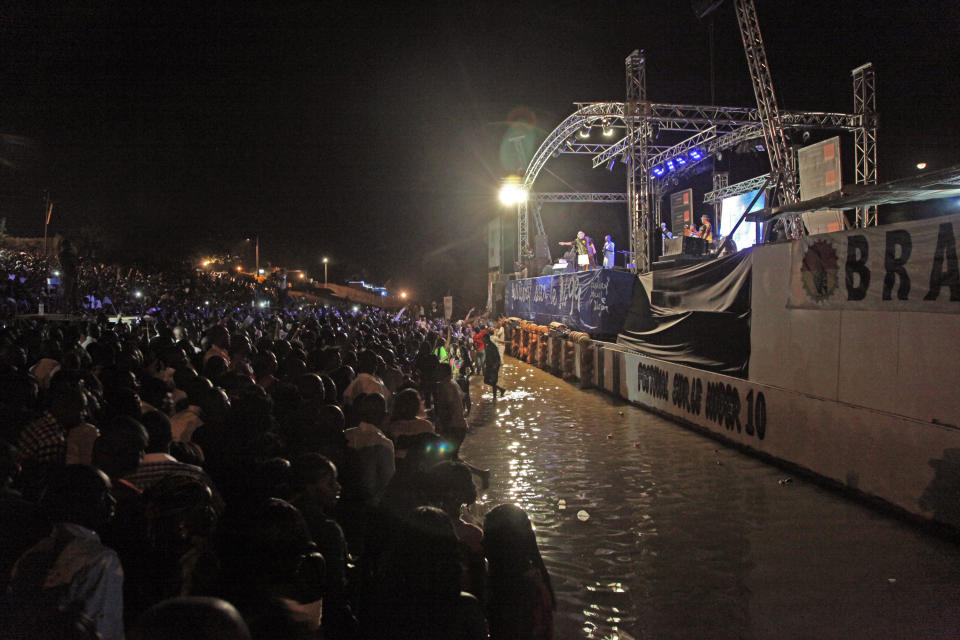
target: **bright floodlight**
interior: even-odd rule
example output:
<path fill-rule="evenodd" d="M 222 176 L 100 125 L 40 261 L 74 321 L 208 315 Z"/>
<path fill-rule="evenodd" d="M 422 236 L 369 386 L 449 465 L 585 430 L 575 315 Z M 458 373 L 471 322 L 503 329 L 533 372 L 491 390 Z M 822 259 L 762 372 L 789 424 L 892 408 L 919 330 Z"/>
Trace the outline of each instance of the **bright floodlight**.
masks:
<path fill-rule="evenodd" d="M 922 170 L 926 168 L 927 167 L 927 163 L 925 162 L 921 162 L 916 164 L 916 167 L 918 170 Z"/>
<path fill-rule="evenodd" d="M 324 264 L 328 263 L 328 258 L 326 257 L 325 256 L 322 260 L 322 261 Z"/>
<path fill-rule="evenodd" d="M 602 126 L 602 133 L 605 137 L 609 137 L 613 135 L 614 131 L 612 124 L 608 122 L 604 122 Z"/>
<path fill-rule="evenodd" d="M 139 291 L 135 291 L 134 294 L 135 297 L 138 298 L 142 297 L 142 293 Z"/>
<path fill-rule="evenodd" d="M 526 201 L 527 197 L 526 192 L 519 183 L 506 183 L 501 188 L 499 196 L 501 203 L 506 206 L 515 205 Z"/>
<path fill-rule="evenodd" d="M 407 292 L 404 291 L 400 293 L 401 300 L 402 299 L 406 299 L 407 297 Z"/>

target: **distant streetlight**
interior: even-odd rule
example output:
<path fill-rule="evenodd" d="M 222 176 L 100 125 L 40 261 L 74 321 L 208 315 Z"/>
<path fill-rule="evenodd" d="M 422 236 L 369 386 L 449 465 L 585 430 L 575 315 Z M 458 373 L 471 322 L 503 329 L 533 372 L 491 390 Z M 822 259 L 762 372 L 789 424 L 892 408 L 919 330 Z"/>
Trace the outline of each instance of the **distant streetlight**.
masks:
<path fill-rule="evenodd" d="M 323 257 L 322 261 L 324 266 L 324 285 L 327 286 L 328 279 L 327 276 L 327 271 L 328 259 L 327 257 Z"/>

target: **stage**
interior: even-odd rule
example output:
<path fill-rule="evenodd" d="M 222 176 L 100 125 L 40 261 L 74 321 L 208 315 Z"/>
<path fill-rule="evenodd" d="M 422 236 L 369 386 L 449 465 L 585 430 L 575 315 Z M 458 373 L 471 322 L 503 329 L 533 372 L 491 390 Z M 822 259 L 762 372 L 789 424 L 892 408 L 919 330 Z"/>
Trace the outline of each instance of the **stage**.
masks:
<path fill-rule="evenodd" d="M 559 322 L 574 330 L 582 331 L 593 336 L 615 336 L 621 332 L 633 295 L 633 288 L 637 280 L 635 274 L 609 269 L 592 270 L 516 280 L 506 282 L 505 297 L 505 311 L 507 316 L 516 317 L 543 325 L 553 322 Z"/>

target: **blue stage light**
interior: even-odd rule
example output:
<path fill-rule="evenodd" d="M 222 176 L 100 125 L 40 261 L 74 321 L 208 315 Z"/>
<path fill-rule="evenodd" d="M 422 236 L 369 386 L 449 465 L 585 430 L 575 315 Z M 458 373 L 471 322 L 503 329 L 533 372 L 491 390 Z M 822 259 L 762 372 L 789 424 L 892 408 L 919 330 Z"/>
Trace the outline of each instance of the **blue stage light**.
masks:
<path fill-rule="evenodd" d="M 698 150 L 694 149 L 695 150 L 691 150 L 689 154 L 691 158 L 695 160 L 699 160 L 702 156 L 702 155 Z"/>
<path fill-rule="evenodd" d="M 666 164 L 669 171 L 671 171 L 675 169 L 674 164 L 672 160 L 668 160 Z"/>
<path fill-rule="evenodd" d="M 664 173 L 664 168 L 661 166 L 656 166 L 658 167 L 654 167 L 653 172 L 656 176 L 662 176 Z"/>
<path fill-rule="evenodd" d="M 677 164 L 681 166 L 684 166 L 686 163 L 685 159 L 683 157 L 679 157 L 679 155 L 676 159 Z"/>

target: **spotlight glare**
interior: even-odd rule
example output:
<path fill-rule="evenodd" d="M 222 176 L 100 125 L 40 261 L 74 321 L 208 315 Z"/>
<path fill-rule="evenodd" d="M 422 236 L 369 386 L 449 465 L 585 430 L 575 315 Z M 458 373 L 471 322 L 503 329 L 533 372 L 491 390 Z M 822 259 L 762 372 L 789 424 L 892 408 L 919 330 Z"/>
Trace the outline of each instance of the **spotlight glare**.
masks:
<path fill-rule="evenodd" d="M 527 200 L 527 193 L 520 184 L 515 183 L 507 183 L 502 186 L 499 195 L 500 202 L 504 205 L 509 206 L 519 204 Z"/>
<path fill-rule="evenodd" d="M 916 168 L 919 170 L 923 170 L 927 167 L 927 163 L 925 162 L 920 162 L 916 164 Z"/>

